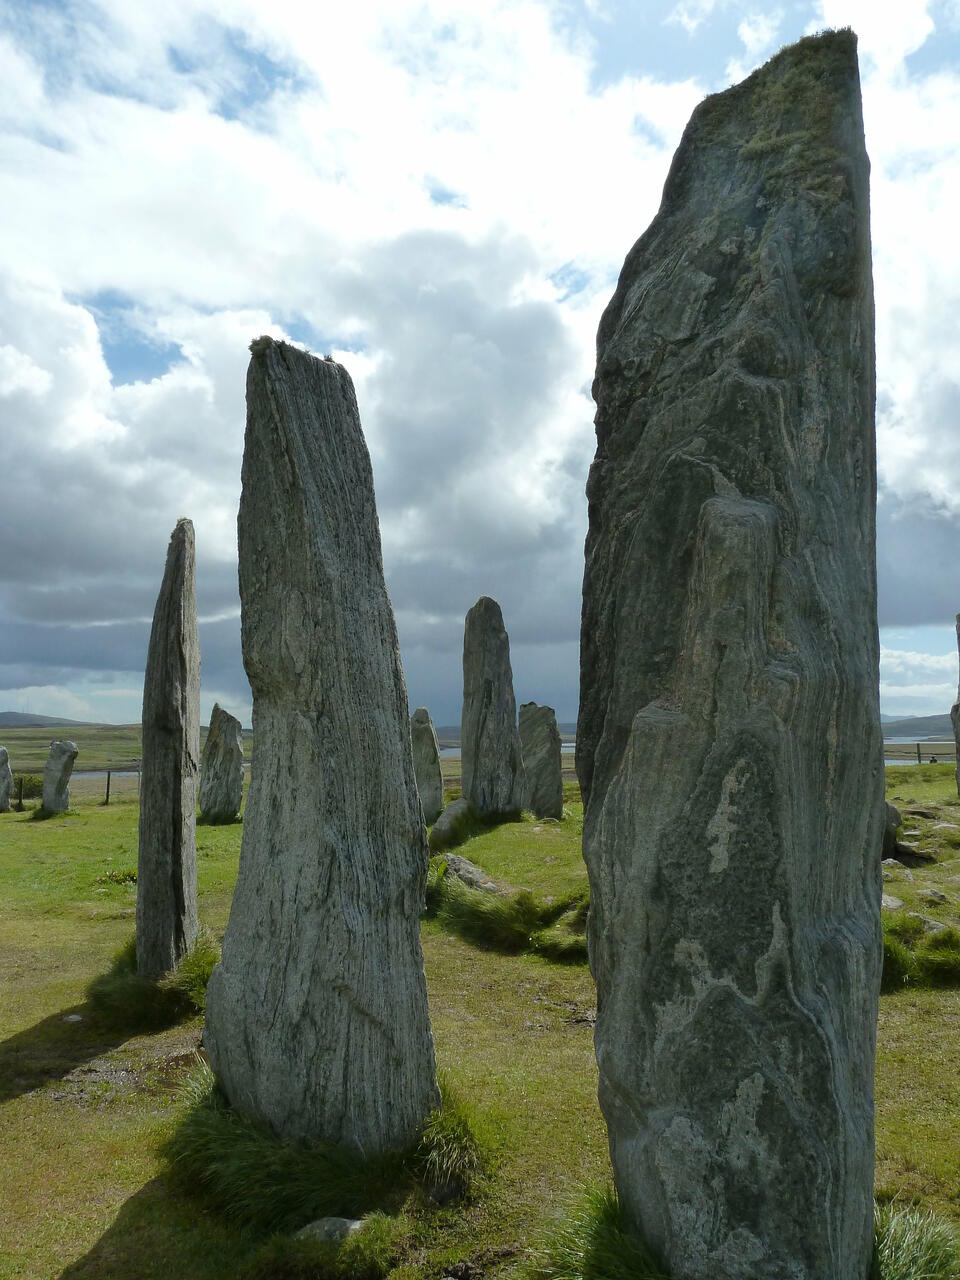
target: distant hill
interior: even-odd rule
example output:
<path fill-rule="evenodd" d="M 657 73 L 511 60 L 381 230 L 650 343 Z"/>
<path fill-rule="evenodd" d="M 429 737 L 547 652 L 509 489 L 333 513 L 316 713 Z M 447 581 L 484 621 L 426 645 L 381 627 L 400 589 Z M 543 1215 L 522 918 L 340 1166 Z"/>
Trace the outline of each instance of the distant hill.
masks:
<path fill-rule="evenodd" d="M 44 716 L 39 714 L 10 711 L 0 712 L 0 727 L 17 728 L 41 728 L 86 726 L 87 727 L 107 727 L 95 722 L 78 721 L 64 718 Z"/>
<path fill-rule="evenodd" d="M 454 726 L 448 725 L 435 725 L 439 746 L 444 747 L 460 747 L 461 727 L 458 723 Z M 576 731 L 576 722 L 558 722 L 558 728 L 563 742 L 571 742 L 575 739 Z"/>
<path fill-rule="evenodd" d="M 893 737 L 940 738 L 953 741 L 953 730 L 949 714 L 938 714 L 940 715 L 918 716 L 897 719 L 885 719 L 882 726 L 884 738 Z"/>

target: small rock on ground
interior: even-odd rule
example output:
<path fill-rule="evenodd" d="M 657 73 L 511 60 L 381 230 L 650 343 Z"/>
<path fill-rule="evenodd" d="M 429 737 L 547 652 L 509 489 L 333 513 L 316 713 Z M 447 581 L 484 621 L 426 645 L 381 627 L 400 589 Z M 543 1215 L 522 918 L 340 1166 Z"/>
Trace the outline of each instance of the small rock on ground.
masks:
<path fill-rule="evenodd" d="M 892 895 L 882 894 L 882 910 L 897 910 L 903 907 L 903 901 Z"/>
<path fill-rule="evenodd" d="M 306 1225 L 296 1233 L 295 1238 L 300 1239 L 312 1239 L 323 1242 L 339 1242 L 353 1234 L 361 1228 L 363 1220 L 332 1216 L 318 1219 Z"/>

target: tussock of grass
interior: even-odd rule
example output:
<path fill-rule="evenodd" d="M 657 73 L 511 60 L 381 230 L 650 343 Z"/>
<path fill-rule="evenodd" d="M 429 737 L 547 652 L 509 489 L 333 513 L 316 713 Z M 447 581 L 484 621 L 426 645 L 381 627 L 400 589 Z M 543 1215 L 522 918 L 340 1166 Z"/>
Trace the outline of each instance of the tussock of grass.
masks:
<path fill-rule="evenodd" d="M 585 899 L 582 893 L 568 895 L 551 902 L 538 901 L 528 889 L 508 894 L 494 893 L 471 888 L 451 874 L 446 874 L 443 866 L 436 866 L 428 880 L 427 908 L 445 928 L 481 948 L 512 954 L 533 950 L 551 959 L 586 960 L 585 939 L 574 934 L 580 921 L 585 929 Z"/>
<path fill-rule="evenodd" d="M 949 1224 L 930 1213 L 913 1207 L 897 1207 L 889 1204 L 875 1206 L 875 1254 L 871 1280 L 956 1280 L 960 1273 L 960 1237 Z"/>
<path fill-rule="evenodd" d="M 137 884 L 137 871 L 134 867 L 129 869 L 112 869 L 95 879 L 97 884 L 115 884 L 120 885 L 133 884 Z"/>
<path fill-rule="evenodd" d="M 886 994 L 908 987 L 947 987 L 960 986 L 960 930 L 950 927 L 928 935 L 921 920 L 905 915 L 884 922 L 884 957 L 881 990 Z"/>
<path fill-rule="evenodd" d="M 243 1280 L 382 1280 L 392 1269 L 400 1257 L 407 1232 L 406 1225 L 381 1213 L 373 1213 L 366 1217 L 360 1229 L 339 1243 L 279 1235 L 272 1237 L 258 1252 L 249 1269 L 244 1272 Z"/>
<path fill-rule="evenodd" d="M 108 1026 L 135 1029 L 159 1029 L 204 1011 L 205 990 L 214 966 L 219 961 L 219 947 L 202 931 L 193 949 L 186 954 L 176 970 L 158 979 L 145 978 L 137 972 L 135 937 L 130 938 L 116 954 L 109 970 L 93 979 L 87 987 L 86 995 L 96 1017 Z"/>
<path fill-rule="evenodd" d="M 298 1146 L 283 1141 L 235 1111 L 220 1092 L 210 1067 L 201 1060 L 185 1086 L 189 1101 L 185 1117 L 162 1151 L 173 1181 L 186 1193 L 199 1194 L 225 1217 L 259 1231 L 290 1232 L 322 1216 L 360 1217 L 372 1211 L 396 1209 L 413 1188 L 418 1175 L 437 1199 L 465 1194 L 487 1159 L 464 1105 L 442 1084 L 443 1108 L 429 1117 L 421 1141 L 414 1151 L 383 1153 L 366 1159 L 352 1151 L 322 1143 Z"/>
<path fill-rule="evenodd" d="M 612 1188 L 600 1187 L 589 1191 L 581 1204 L 570 1209 L 556 1225 L 532 1270 L 532 1275 L 541 1280 L 668 1280 L 642 1242 L 627 1231 L 618 1199 Z"/>

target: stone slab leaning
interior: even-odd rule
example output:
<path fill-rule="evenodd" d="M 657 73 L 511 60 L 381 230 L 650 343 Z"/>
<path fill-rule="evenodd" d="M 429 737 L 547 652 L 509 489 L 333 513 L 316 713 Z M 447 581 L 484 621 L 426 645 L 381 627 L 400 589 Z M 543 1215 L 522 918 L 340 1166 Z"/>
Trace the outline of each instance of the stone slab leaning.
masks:
<path fill-rule="evenodd" d="M 648 1241 L 674 1280 L 866 1280 L 872 1249 L 874 1051 L 881 956 L 879 859 L 883 806 L 875 572 L 874 325 L 868 191 L 855 35 L 841 31 L 803 40 L 694 112 L 672 163 L 658 216 L 629 253 L 598 333 L 596 456 L 588 480 L 589 521 L 583 600 L 577 766 L 585 801 L 584 853 L 590 875 L 589 955 L 598 990 L 596 1050 L 616 1183 L 628 1220 Z"/>
<path fill-rule="evenodd" d="M 426 838 L 412 762 L 408 706 L 394 619 L 385 586 L 371 468 L 351 380 L 345 368 L 269 338 L 254 341 L 247 379 L 247 418 L 238 527 L 243 659 L 253 694 L 253 757 L 243 827 L 239 874 L 222 952 L 207 991 L 204 1041 L 218 1080 L 234 1107 L 289 1140 L 321 1140 L 366 1153 L 404 1147 L 420 1134 L 426 1115 L 439 1102 L 420 936 L 427 867 Z"/>

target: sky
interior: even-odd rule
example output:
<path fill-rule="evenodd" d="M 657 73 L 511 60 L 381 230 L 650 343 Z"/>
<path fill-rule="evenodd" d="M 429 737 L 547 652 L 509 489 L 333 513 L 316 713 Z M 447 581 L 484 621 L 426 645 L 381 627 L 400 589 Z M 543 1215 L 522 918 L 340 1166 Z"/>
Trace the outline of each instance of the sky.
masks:
<path fill-rule="evenodd" d="M 693 107 L 808 31 L 849 24 L 858 32 L 871 183 L 878 368 L 878 563 L 882 710 L 890 715 L 946 712 L 957 693 L 955 614 L 960 607 L 960 253 L 960 0 L 806 0 L 765 6 L 750 0 L 486 0 L 482 3 L 375 0 L 332 6 L 282 0 L 166 0 L 161 6 L 117 0 L 0 0 L 0 710 L 129 723 L 140 719 L 143 663 L 170 532 L 182 514 L 195 523 L 204 723 L 215 699 L 250 724 L 250 694 L 240 658 L 236 541 L 248 342 L 266 332 L 339 359 L 353 376 L 373 466 L 387 580 L 396 616 L 411 708 L 426 704 L 439 725 L 459 721 L 463 615 L 481 593 L 500 601 L 510 638 L 517 701 L 548 702 L 565 722 L 576 718 L 586 475 L 595 447 L 591 393 L 597 325 L 627 252 L 655 215 L 670 160 Z"/>

